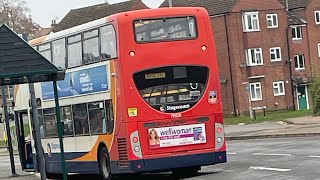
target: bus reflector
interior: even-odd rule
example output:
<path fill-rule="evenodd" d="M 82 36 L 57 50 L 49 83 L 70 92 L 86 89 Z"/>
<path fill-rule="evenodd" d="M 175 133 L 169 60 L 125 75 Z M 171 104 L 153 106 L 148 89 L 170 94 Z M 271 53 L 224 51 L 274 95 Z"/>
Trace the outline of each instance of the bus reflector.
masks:
<path fill-rule="evenodd" d="M 135 52 L 133 51 L 132 51 L 129 53 L 131 57 L 134 57 L 135 56 Z"/>
<path fill-rule="evenodd" d="M 138 142 L 138 138 L 137 137 L 133 137 L 133 142 L 136 143 Z"/>
<path fill-rule="evenodd" d="M 208 48 L 204 45 L 200 48 L 204 51 L 208 50 L 206 49 Z"/>

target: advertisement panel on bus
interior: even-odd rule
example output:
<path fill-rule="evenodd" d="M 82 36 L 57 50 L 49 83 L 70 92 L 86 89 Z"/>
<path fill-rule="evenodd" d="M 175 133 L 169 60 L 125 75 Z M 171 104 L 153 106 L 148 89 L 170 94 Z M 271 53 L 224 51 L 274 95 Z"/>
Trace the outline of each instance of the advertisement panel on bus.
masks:
<path fill-rule="evenodd" d="M 87 94 L 92 93 L 100 92 L 109 90 L 108 83 L 106 67 L 105 65 L 100 66 L 78 71 L 70 72 L 65 74 L 65 80 L 57 82 L 59 98 L 68 97 Z M 43 100 L 49 100 L 54 98 L 54 95 L 52 82 L 41 82 Z"/>

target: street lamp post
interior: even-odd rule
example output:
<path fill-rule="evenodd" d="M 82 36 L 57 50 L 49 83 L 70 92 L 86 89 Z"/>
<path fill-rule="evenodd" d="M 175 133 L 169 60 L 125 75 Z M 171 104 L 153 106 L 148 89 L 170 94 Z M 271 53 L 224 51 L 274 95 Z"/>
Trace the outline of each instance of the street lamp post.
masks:
<path fill-rule="evenodd" d="M 172 0 L 168 0 L 169 2 L 169 7 L 172 7 Z"/>
<path fill-rule="evenodd" d="M 253 119 L 253 113 L 251 101 L 250 89 L 250 85 L 249 82 L 243 82 L 245 83 L 241 83 L 246 86 L 246 90 L 248 97 L 249 112 L 250 118 Z"/>

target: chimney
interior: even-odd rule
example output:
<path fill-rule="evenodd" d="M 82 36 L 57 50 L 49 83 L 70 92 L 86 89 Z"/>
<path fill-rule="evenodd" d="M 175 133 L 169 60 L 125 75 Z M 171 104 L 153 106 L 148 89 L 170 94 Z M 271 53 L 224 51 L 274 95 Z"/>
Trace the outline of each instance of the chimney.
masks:
<path fill-rule="evenodd" d="M 57 23 L 57 19 L 53 19 L 51 22 L 51 26 L 52 28 L 56 28 L 58 24 Z"/>

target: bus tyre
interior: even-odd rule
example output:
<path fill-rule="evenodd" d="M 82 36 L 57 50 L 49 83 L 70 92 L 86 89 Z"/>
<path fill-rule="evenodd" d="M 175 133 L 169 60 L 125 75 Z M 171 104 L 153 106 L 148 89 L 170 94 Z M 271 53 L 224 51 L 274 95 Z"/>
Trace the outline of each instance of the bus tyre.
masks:
<path fill-rule="evenodd" d="M 99 170 L 103 180 L 111 180 L 111 174 L 110 161 L 108 151 L 106 147 L 102 147 L 99 152 Z"/>
<path fill-rule="evenodd" d="M 179 179 L 181 178 L 185 178 L 193 176 L 195 176 L 201 168 L 200 166 L 194 166 L 196 167 L 192 167 L 180 168 L 172 170 L 172 173 L 174 177 Z"/>

